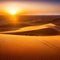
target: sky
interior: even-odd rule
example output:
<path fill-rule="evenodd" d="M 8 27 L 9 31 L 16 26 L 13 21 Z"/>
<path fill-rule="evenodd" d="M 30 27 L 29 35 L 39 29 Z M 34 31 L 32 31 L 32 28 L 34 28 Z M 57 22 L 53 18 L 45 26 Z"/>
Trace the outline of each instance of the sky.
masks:
<path fill-rule="evenodd" d="M 2 9 L 8 11 L 14 8 L 14 9 L 18 11 L 18 10 L 21 11 L 21 10 L 26 12 L 26 10 L 28 14 L 60 14 L 60 0 L 0 0 L 0 11 Z"/>
<path fill-rule="evenodd" d="M 59 2 L 60 0 L 0 0 L 1 1 L 50 1 Z"/>
<path fill-rule="evenodd" d="M 52 3 L 56 2 L 54 3 L 60 3 L 60 0 L 0 0 L 0 2 L 7 1 L 27 1 L 38 2 L 42 2 L 40 1 L 45 2 L 54 2 Z"/>

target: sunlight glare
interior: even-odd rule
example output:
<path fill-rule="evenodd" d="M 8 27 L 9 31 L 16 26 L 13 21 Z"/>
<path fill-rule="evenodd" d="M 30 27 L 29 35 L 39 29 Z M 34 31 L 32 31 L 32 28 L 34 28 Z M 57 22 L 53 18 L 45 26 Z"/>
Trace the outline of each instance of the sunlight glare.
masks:
<path fill-rule="evenodd" d="M 7 12 L 11 15 L 15 15 L 19 12 L 23 12 L 22 11 L 21 7 L 19 10 L 19 8 L 15 6 L 10 6 L 12 7 L 8 7 L 4 10 Z"/>
<path fill-rule="evenodd" d="M 14 15 L 18 12 L 15 10 L 11 10 L 8 12 L 12 15 Z"/>

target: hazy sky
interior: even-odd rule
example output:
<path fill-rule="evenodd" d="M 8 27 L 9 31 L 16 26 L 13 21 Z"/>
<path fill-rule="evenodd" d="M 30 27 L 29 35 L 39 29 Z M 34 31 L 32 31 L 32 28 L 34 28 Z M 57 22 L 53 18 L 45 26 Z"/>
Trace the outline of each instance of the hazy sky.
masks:
<path fill-rule="evenodd" d="M 60 14 L 60 4 L 58 3 L 55 2 L 57 2 L 60 0 L 34 0 L 34 1 L 35 1 L 37 2 L 32 2 L 33 0 L 29 0 L 31 1 L 23 0 L 22 1 L 20 0 L 20 2 L 18 2 L 18 0 L 17 1 L 15 0 L 16 1 L 11 0 L 13 1 L 9 0 L 10 1 L 4 0 L 0 0 L 1 1 L 3 2 L 0 2 L 0 9 L 4 9 L 8 11 L 10 9 L 14 8 L 20 10 L 27 11 L 28 14 Z M 47 1 L 51 1 L 52 2 L 47 2 Z M 55 3 L 52 3 L 54 1 Z M 44 1 L 46 2 L 41 2 Z M 38 1 L 39 1 L 39 2 L 38 3 Z"/>
<path fill-rule="evenodd" d="M 44 1 L 55 2 L 60 2 L 60 0 L 0 0 L 1 1 Z"/>

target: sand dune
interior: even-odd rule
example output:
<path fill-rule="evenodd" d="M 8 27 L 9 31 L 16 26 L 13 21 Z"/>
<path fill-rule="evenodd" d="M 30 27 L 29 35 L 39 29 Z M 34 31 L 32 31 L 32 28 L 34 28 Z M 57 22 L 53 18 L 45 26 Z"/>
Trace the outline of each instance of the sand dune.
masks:
<path fill-rule="evenodd" d="M 8 33 L 13 32 L 11 33 L 16 32 L 23 32 L 28 31 L 37 30 L 45 28 L 57 26 L 51 23 L 47 23 L 49 24 L 38 25 L 34 26 L 30 26 L 18 29 L 18 30 L 9 31 L 1 32 L 0 33 Z"/>
<path fill-rule="evenodd" d="M 50 23 L 51 24 L 46 24 L 38 26 L 33 26 L 22 28 L 18 30 L 14 31 L 2 32 L 0 34 L 0 58 L 1 56 L 3 60 L 5 59 L 8 60 L 8 59 L 11 60 L 38 60 L 36 59 L 41 60 L 55 60 L 60 59 L 60 35 L 58 35 L 59 31 L 51 29 L 51 27 L 55 27 L 55 25 Z M 46 35 L 49 30 L 50 32 L 48 33 L 53 35 L 54 36 L 46 36 Z M 42 35 L 43 34 L 44 35 L 45 32 L 45 36 L 40 36 Z M 55 35 L 51 34 L 54 33 Z M 39 35 L 39 36 L 37 35 L 38 33 Z M 45 30 L 46 29 L 48 30 Z"/>
<path fill-rule="evenodd" d="M 3 60 L 5 59 L 8 60 L 8 59 L 13 60 L 13 59 L 16 60 L 26 60 L 24 59 L 30 60 L 28 59 L 32 60 L 35 59 L 33 60 L 38 60 L 36 59 L 41 60 L 39 59 L 44 60 L 50 60 L 48 59 L 53 60 L 57 60 L 58 59 L 59 60 L 60 58 L 60 36 L 23 36 L 19 35 L 21 36 L 13 35 L 11 35 L 7 34 L 9 35 L 5 34 L 0 34 L 0 59 L 2 57 Z"/>
<path fill-rule="evenodd" d="M 19 29 L 20 30 L 19 28 L 22 28 L 32 26 L 39 26 L 45 24 L 52 23 L 57 25 L 60 26 L 60 22 L 59 24 L 60 20 L 60 15 L 24 15 L 20 16 L 22 15 L 16 16 L 17 22 L 18 23 L 14 25 L 13 23 L 14 21 L 12 17 L 11 19 L 10 17 L 10 15 L 0 15 L 0 31 L 6 31 Z M 10 18 L 11 20 L 10 22 Z M 30 29 L 30 28 L 29 27 L 29 29 Z M 35 28 L 34 27 L 34 29 L 35 29 Z M 13 22 L 12 22 L 12 21 L 13 21 Z"/>
<path fill-rule="evenodd" d="M 31 26 L 18 29 L 19 30 L 12 31 L 0 32 L 3 33 L 7 34 L 20 35 L 25 35 L 38 36 L 44 36 L 48 35 L 46 36 L 51 35 L 59 35 L 60 34 L 60 30 L 56 27 L 57 26 L 51 23 L 42 25 L 35 26 Z"/>

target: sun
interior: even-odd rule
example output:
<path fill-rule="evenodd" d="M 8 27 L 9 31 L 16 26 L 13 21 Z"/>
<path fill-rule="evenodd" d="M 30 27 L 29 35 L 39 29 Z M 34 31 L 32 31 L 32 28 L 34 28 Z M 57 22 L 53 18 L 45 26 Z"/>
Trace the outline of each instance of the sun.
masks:
<path fill-rule="evenodd" d="M 4 10 L 11 15 L 15 15 L 20 11 L 21 13 L 21 9 L 18 9 L 18 8 L 14 6 L 9 6 L 11 7 L 8 7 Z"/>
<path fill-rule="evenodd" d="M 8 12 L 12 15 L 15 15 L 17 12 L 17 10 L 13 9 L 12 9 Z"/>
<path fill-rule="evenodd" d="M 12 8 L 6 11 L 11 15 L 15 15 L 19 13 L 20 11 L 20 13 L 24 10 L 20 9 Z"/>
<path fill-rule="evenodd" d="M 18 6 L 19 5 L 13 4 L 9 4 L 3 7 L 5 8 L 3 8 L 4 12 L 8 13 L 7 14 L 15 16 L 20 13 L 21 15 L 24 10 L 23 8 Z"/>
<path fill-rule="evenodd" d="M 18 13 L 18 9 L 12 8 L 11 7 L 8 11 L 8 13 L 12 15 L 16 15 Z"/>

